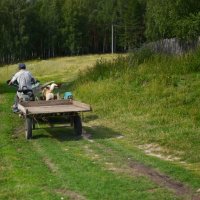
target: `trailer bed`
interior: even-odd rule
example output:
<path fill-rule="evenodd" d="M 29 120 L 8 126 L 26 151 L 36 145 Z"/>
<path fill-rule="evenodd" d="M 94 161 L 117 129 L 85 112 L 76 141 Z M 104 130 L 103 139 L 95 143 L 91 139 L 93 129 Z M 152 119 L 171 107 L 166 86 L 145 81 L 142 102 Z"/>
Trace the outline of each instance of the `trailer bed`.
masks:
<path fill-rule="evenodd" d="M 18 104 L 18 109 L 25 115 L 31 115 L 44 114 L 59 113 L 82 112 L 86 112 L 91 111 L 91 109 L 90 105 L 77 101 L 73 100 L 69 101 L 70 100 L 57 100 L 43 101 L 39 100 L 41 101 L 36 101 L 22 102 Z"/>

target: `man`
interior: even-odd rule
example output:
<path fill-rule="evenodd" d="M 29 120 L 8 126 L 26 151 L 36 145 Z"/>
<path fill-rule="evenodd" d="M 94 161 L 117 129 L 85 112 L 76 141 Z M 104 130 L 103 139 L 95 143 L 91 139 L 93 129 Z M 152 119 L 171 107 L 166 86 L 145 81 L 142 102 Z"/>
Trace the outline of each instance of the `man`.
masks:
<path fill-rule="evenodd" d="M 12 78 L 8 84 L 10 85 L 17 81 L 18 85 L 18 88 L 17 93 L 15 98 L 15 102 L 13 106 L 13 112 L 18 112 L 18 105 L 19 99 L 21 99 L 23 94 L 28 94 L 33 96 L 32 87 L 32 83 L 35 83 L 36 81 L 35 79 L 30 72 L 26 70 L 26 65 L 22 63 L 21 62 L 18 66 L 19 70 Z"/>

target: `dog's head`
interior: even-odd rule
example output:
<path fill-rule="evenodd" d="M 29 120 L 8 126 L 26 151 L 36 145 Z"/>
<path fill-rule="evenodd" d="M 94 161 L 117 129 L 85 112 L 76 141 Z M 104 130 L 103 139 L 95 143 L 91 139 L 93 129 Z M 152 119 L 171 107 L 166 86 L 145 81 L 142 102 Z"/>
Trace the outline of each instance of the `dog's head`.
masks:
<path fill-rule="evenodd" d="M 50 86 L 50 91 L 53 91 L 55 87 L 58 87 L 58 85 L 54 83 L 53 82 Z"/>

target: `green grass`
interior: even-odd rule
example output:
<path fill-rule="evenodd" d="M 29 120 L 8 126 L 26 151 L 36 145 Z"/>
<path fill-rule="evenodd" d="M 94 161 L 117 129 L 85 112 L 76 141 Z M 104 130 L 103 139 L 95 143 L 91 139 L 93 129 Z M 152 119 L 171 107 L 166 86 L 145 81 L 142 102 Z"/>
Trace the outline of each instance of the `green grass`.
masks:
<path fill-rule="evenodd" d="M 69 82 L 75 79 L 80 70 L 84 70 L 89 68 L 93 66 L 96 62 L 97 58 L 99 61 L 100 59 L 111 60 L 116 57 L 116 54 L 112 55 L 106 54 L 102 55 L 95 55 L 81 56 L 75 57 L 77 56 L 59 58 L 44 60 L 37 60 L 26 62 L 27 67 L 28 71 L 29 69 L 33 75 L 37 76 L 37 79 L 43 81 L 48 81 L 53 80 L 61 82 L 67 81 Z M 17 64 L 13 65 L 9 65 L 4 67 L 0 67 L 0 78 L 2 81 L 6 80 L 10 78 L 12 74 L 16 73 L 18 69 Z"/>
<path fill-rule="evenodd" d="M 199 136 L 200 114 L 199 115 L 200 77 L 199 68 L 200 66 L 199 51 L 197 53 L 183 57 L 170 57 L 153 55 L 145 61 L 141 62 L 134 62 L 135 58 L 123 59 L 119 59 L 114 65 L 109 62 L 98 63 L 95 68 L 89 70 L 78 79 L 75 94 L 79 98 L 92 104 L 96 113 L 100 116 L 101 121 L 107 121 L 109 127 L 121 131 L 126 135 L 127 141 L 132 141 L 133 144 L 157 143 L 171 153 L 177 153 L 181 160 L 191 163 L 200 163 L 200 157 L 197 153 L 200 149 L 198 140 Z"/>
<path fill-rule="evenodd" d="M 22 120 L 17 118 L 17 116 L 7 112 L 9 105 L 12 101 L 12 94 L 3 94 L 1 107 L 2 125 L 0 128 L 1 135 L 0 168 L 1 171 L 0 176 L 1 181 L 0 188 L 0 199 L 9 199 L 58 199 L 107 199 L 175 199 L 172 194 L 164 189 L 159 187 L 152 183 L 147 178 L 130 177 L 126 175 L 116 174 L 111 171 L 104 168 L 101 163 L 95 163 L 91 157 L 88 157 L 88 154 L 83 151 L 88 142 L 84 140 L 76 140 L 71 129 L 46 130 L 42 129 L 38 130 L 34 133 L 35 138 L 31 141 L 25 141 L 22 129 Z"/>
<path fill-rule="evenodd" d="M 127 58 L 108 55 L 84 56 L 79 57 L 61 58 L 43 61 L 31 61 L 27 63 L 28 69 L 42 82 L 53 80 L 60 82 L 72 82 L 71 86 L 67 85 L 61 90 L 72 90 L 75 98 L 92 105 L 93 112 L 84 115 L 84 129 L 92 135 L 92 140 L 77 140 L 71 128 L 62 128 L 52 129 L 42 125 L 33 132 L 34 139 L 28 142 L 24 138 L 23 120 L 10 112 L 15 90 L 5 85 L 5 81 L 16 69 L 16 65 L 0 68 L 0 114 L 1 118 L 0 129 L 0 199 L 18 199 L 22 200 L 33 199 L 122 199 L 149 200 L 166 199 L 182 199 L 181 195 L 177 196 L 170 190 L 155 183 L 147 177 L 138 175 L 130 166 L 130 162 L 136 161 L 166 174 L 174 179 L 187 185 L 195 192 L 199 188 L 200 182 L 199 155 L 199 146 L 198 142 L 199 134 L 199 107 L 198 103 L 199 91 L 198 53 L 179 58 L 153 55 L 151 52 L 145 51 Z M 154 156 L 146 155 L 144 151 L 147 144 L 153 144 L 158 146 Z M 177 156 L 181 160 L 173 161 L 165 160 L 166 155 Z M 156 157 L 157 154 L 162 154 L 161 159 Z M 100 59 L 94 67 L 92 67 L 98 58 Z M 142 150 L 137 147 L 143 146 Z M 188 62 L 192 65 L 190 69 Z"/>

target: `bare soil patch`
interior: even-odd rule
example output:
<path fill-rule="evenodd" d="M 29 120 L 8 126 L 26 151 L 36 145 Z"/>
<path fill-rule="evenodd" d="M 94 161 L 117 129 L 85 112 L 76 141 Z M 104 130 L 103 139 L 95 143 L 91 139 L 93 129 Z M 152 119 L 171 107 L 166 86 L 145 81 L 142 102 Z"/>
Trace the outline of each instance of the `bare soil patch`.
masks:
<path fill-rule="evenodd" d="M 86 198 L 85 197 L 81 195 L 76 192 L 72 191 L 68 189 L 57 189 L 55 192 L 64 196 L 66 196 L 71 200 L 86 200 Z"/>
<path fill-rule="evenodd" d="M 55 173 L 59 170 L 58 169 L 54 163 L 49 159 L 48 158 L 44 158 L 44 162 L 46 165 L 50 170 L 51 171 L 54 173 Z"/>
<path fill-rule="evenodd" d="M 157 144 L 152 144 L 154 143 L 150 144 L 139 145 L 138 148 L 144 151 L 145 154 L 152 156 L 157 157 L 163 160 L 171 161 L 174 162 L 172 161 L 177 161 L 182 160 L 179 157 L 172 155 L 169 154 L 166 149 L 165 149 Z M 181 152 L 176 152 L 177 154 L 181 154 Z"/>
<path fill-rule="evenodd" d="M 196 193 L 193 192 L 192 189 L 182 183 L 179 182 L 174 180 L 170 177 L 150 167 L 149 167 L 137 162 L 138 161 L 131 161 L 130 163 L 130 167 L 136 172 L 140 175 L 148 177 L 150 180 L 162 187 L 164 187 L 172 191 L 178 196 L 184 197 L 185 199 L 196 200 L 200 200 L 200 195 Z"/>

